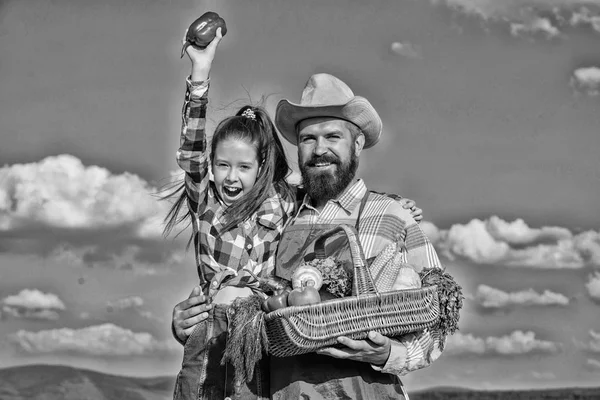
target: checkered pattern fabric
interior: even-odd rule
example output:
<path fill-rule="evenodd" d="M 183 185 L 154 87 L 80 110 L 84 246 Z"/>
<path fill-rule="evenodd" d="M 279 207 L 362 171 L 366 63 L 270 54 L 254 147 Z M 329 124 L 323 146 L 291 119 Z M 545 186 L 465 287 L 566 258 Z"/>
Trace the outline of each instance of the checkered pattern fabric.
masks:
<path fill-rule="evenodd" d="M 203 268 L 205 278 L 209 281 L 213 280 L 212 289 L 219 288 L 223 279 L 231 277 L 231 273 L 246 269 L 257 275 L 270 274 L 274 269 L 276 250 L 283 227 L 294 207 L 293 200 L 285 200 L 271 187 L 270 195 L 250 219 L 227 231 L 222 230 L 225 225 L 224 214 L 225 208 L 218 198 L 214 184 L 209 175 L 209 158 L 205 128 L 208 93 L 208 82 L 191 82 L 188 77 L 186 94 L 182 112 L 182 121 L 180 147 L 177 153 L 177 163 L 185 172 L 185 188 L 188 200 L 188 207 L 192 212 L 192 224 L 195 240 L 197 263 L 198 269 Z"/>
<path fill-rule="evenodd" d="M 404 241 L 403 262 L 413 264 L 421 268 L 443 268 L 431 243 L 411 216 L 409 210 L 404 209 L 395 197 L 371 192 L 360 218 L 359 230 L 359 239 L 367 259 L 377 256 L 389 243 L 399 239 Z M 439 333 L 433 330 L 425 330 L 416 334 L 406 335 L 392 340 L 392 350 L 387 363 L 381 370 L 385 372 L 400 375 L 426 367 L 441 355 L 439 348 L 441 337 Z M 344 224 L 354 225 L 357 219 L 361 201 L 368 191 L 363 181 L 359 179 L 335 200 L 330 200 L 320 212 L 311 206 L 307 195 L 290 224 L 329 224 L 333 225 Z"/>

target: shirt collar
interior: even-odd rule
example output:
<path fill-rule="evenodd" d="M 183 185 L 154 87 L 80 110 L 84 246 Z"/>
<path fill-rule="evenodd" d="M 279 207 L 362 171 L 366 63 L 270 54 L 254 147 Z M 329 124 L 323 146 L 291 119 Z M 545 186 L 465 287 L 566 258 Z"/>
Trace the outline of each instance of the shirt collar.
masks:
<path fill-rule="evenodd" d="M 367 190 L 365 183 L 362 179 L 359 179 L 344 190 L 336 199 L 329 200 L 336 203 L 348 213 L 351 214 L 353 211 L 360 203 Z M 311 203 L 311 200 L 308 194 L 306 194 L 298 211 L 305 207 L 315 210 Z"/>

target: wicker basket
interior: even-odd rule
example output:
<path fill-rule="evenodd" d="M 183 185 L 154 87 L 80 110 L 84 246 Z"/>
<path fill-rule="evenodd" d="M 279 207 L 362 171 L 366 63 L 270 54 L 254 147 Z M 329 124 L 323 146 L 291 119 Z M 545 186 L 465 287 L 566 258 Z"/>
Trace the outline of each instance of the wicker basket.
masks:
<path fill-rule="evenodd" d="M 301 306 L 292 306 L 276 310 L 265 315 L 265 320 L 269 344 L 269 353 L 279 357 L 292 356 L 312 352 L 324 347 L 336 345 L 338 336 L 346 336 L 356 340 L 366 338 L 369 331 L 374 330 L 386 336 L 391 337 L 424 329 L 435 325 L 439 318 L 439 305 L 437 287 L 433 286 L 379 293 L 374 283 L 355 229 L 349 225 L 341 225 L 326 232 L 315 241 L 315 253 L 317 258 L 325 258 L 325 241 L 332 235 L 342 231 L 346 234 L 354 267 L 353 296 L 326 301 L 316 304 Z"/>

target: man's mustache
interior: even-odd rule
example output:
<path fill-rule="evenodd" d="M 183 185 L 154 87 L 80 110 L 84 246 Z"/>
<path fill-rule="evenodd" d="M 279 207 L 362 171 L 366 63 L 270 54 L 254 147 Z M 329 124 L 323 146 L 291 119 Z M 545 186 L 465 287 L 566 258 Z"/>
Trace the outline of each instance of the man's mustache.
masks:
<path fill-rule="evenodd" d="M 313 157 L 304 164 L 311 167 L 313 167 L 317 165 L 317 164 L 322 163 L 339 164 L 339 158 L 334 155 L 322 155 L 324 156 L 319 156 Z"/>

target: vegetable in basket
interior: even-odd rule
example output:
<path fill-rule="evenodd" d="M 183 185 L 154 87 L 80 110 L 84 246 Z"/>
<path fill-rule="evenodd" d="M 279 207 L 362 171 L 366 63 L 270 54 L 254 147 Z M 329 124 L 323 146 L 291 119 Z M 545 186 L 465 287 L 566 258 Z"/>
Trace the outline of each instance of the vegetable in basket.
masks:
<path fill-rule="evenodd" d="M 285 289 L 278 289 L 274 291 L 274 294 L 268 297 L 263 301 L 262 306 L 263 311 L 267 312 L 271 312 L 277 309 L 283 308 L 288 306 L 288 296 L 290 291 Z"/>
<path fill-rule="evenodd" d="M 292 276 L 292 286 L 295 290 L 306 286 L 310 286 L 314 287 L 318 291 L 322 287 L 323 281 L 323 275 L 318 269 L 307 264 L 303 264 L 295 270 Z"/>
<path fill-rule="evenodd" d="M 288 297 L 288 301 L 289 305 L 296 306 L 300 306 L 304 305 L 315 304 L 321 302 L 321 298 L 318 291 L 315 287 L 311 286 L 303 286 L 305 287 L 295 289 L 290 292 Z"/>

